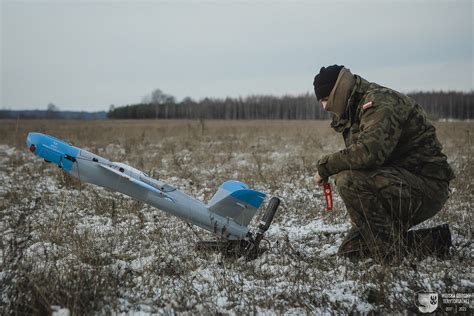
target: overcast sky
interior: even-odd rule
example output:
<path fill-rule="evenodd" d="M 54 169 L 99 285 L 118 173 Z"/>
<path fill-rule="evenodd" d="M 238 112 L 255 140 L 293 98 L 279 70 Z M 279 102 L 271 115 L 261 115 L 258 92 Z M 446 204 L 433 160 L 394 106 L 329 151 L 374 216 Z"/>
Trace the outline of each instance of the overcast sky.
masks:
<path fill-rule="evenodd" d="M 198 100 L 204 97 L 235 97 L 253 94 L 295 95 L 312 91 L 312 79 L 322 65 L 341 64 L 367 79 L 403 92 L 418 90 L 448 90 L 469 91 L 473 89 L 473 1 L 317 1 L 307 2 L 285 1 L 212 2 L 194 1 L 165 2 L 157 1 L 140 2 L 134 1 L 2 1 L 1 10 L 1 108 L 16 109 L 45 109 L 50 101 L 63 110 L 107 110 L 112 103 L 117 106 L 140 102 L 145 95 L 158 88 L 180 100 L 187 96 Z"/>

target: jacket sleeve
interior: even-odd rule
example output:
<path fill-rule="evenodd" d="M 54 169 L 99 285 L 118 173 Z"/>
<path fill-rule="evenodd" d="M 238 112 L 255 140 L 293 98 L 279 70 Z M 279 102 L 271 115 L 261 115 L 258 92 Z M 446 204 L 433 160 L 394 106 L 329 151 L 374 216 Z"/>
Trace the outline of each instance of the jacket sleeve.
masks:
<path fill-rule="evenodd" d="M 395 112 L 397 105 L 390 102 L 378 102 L 374 101 L 373 106 L 365 110 L 361 109 L 360 132 L 357 142 L 338 152 L 322 157 L 318 162 L 318 172 L 324 179 L 343 170 L 358 169 L 365 169 L 383 165 L 398 143 L 402 130 L 403 119 L 400 114 Z"/>

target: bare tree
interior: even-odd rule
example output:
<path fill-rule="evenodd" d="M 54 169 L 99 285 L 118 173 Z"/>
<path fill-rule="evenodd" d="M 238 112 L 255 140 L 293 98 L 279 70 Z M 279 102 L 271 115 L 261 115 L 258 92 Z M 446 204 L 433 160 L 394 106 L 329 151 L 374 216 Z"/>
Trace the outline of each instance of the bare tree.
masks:
<path fill-rule="evenodd" d="M 59 111 L 59 108 L 54 104 L 50 102 L 47 106 L 47 111 L 50 112 L 55 112 Z"/>
<path fill-rule="evenodd" d="M 49 118 L 56 118 L 60 115 L 58 115 L 59 109 L 56 105 L 51 102 L 47 105 L 47 110 L 46 117 Z"/>
<path fill-rule="evenodd" d="M 171 95 L 165 94 L 162 90 L 158 89 L 153 90 L 150 94 L 143 97 L 142 102 L 143 103 L 147 104 L 151 103 L 155 104 L 176 103 L 176 102 L 175 98 Z"/>

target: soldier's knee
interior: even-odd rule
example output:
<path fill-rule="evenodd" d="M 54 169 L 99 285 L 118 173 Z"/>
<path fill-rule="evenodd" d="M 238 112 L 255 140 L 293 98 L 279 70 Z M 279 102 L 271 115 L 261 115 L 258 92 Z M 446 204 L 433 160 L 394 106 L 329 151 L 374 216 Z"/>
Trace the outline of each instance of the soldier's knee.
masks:
<path fill-rule="evenodd" d="M 350 190 L 354 190 L 358 188 L 366 187 L 370 182 L 369 178 L 370 178 L 367 174 L 361 171 L 355 170 L 345 170 L 338 173 L 335 178 L 335 183 L 337 188 L 341 191 Z"/>
<path fill-rule="evenodd" d="M 335 183 L 338 188 L 343 187 L 348 187 L 352 185 L 351 172 L 352 171 L 346 170 L 338 173 L 335 177 Z"/>

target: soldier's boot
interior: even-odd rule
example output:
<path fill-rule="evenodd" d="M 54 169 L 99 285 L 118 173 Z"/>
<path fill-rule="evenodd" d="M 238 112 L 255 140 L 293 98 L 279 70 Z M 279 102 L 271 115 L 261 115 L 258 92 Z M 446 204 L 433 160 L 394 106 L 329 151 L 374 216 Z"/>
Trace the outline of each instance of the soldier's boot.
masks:
<path fill-rule="evenodd" d="M 407 235 L 408 251 L 412 254 L 423 257 L 425 256 L 434 255 L 442 259 L 447 259 L 450 254 L 450 249 L 452 245 L 451 233 L 448 224 L 443 224 L 438 226 L 430 228 L 413 230 L 408 231 Z"/>
<path fill-rule="evenodd" d="M 360 232 L 357 228 L 353 226 L 347 233 L 338 250 L 338 255 L 349 258 L 352 261 L 357 261 L 365 258 L 369 256 L 369 252 L 367 250 L 367 245 L 364 241 Z"/>

